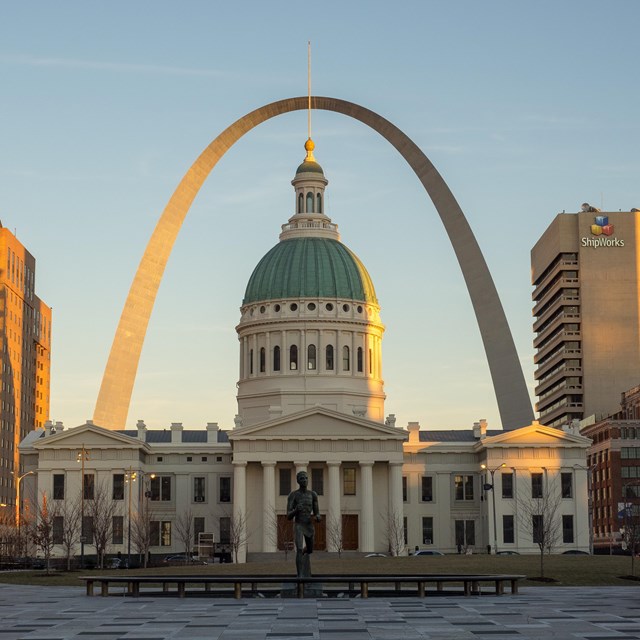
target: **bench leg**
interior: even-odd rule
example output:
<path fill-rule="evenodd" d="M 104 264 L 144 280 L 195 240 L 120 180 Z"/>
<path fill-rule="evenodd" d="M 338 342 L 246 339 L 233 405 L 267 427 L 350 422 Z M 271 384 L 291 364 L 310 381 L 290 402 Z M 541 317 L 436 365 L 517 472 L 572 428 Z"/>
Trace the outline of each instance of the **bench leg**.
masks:
<path fill-rule="evenodd" d="M 241 599 L 242 595 L 242 583 L 240 582 L 235 582 L 234 585 L 234 598 L 237 599 Z"/>
<path fill-rule="evenodd" d="M 304 588 L 305 586 L 303 582 L 298 582 L 297 587 L 297 596 L 300 600 L 304 598 Z"/>
<path fill-rule="evenodd" d="M 108 581 L 102 581 L 101 586 L 101 596 L 103 597 L 107 597 L 109 593 L 109 585 Z"/>
<path fill-rule="evenodd" d="M 167 582 L 163 582 L 162 584 L 162 588 L 163 592 L 168 592 L 169 590 L 169 585 Z"/>
<path fill-rule="evenodd" d="M 518 594 L 518 582 L 516 579 L 512 579 L 514 580 L 511 580 L 511 593 L 514 594 Z"/>
<path fill-rule="evenodd" d="M 401 592 L 401 582 L 395 582 L 395 591 L 399 592 L 400 590 Z"/>
<path fill-rule="evenodd" d="M 471 585 L 471 592 L 480 594 L 479 584 L 477 581 L 473 581 Z"/>
<path fill-rule="evenodd" d="M 135 582 L 131 584 L 132 588 L 132 596 L 138 598 L 140 594 L 140 584 L 139 582 Z"/>
<path fill-rule="evenodd" d="M 204 583 L 204 591 L 206 592 L 210 592 L 211 590 L 211 583 L 210 583 L 206 582 L 208 583 Z"/>
<path fill-rule="evenodd" d="M 178 595 L 181 599 L 185 597 L 186 590 L 186 586 L 184 582 L 179 582 L 177 585 L 178 591 Z"/>
<path fill-rule="evenodd" d="M 361 582 L 361 597 L 364 598 L 368 598 L 368 582 Z"/>
<path fill-rule="evenodd" d="M 418 597 L 423 598 L 426 596 L 425 582 L 420 581 L 417 583 L 418 593 Z"/>
<path fill-rule="evenodd" d="M 463 582 L 464 586 L 464 596 L 470 596 L 471 594 L 471 582 L 466 580 Z"/>
<path fill-rule="evenodd" d="M 495 583 L 495 589 L 496 595 L 502 595 L 504 592 L 504 582 L 501 580 L 496 580 Z"/>
<path fill-rule="evenodd" d="M 94 594 L 94 585 L 92 580 L 87 580 L 86 583 L 86 595 L 89 596 L 93 596 Z"/>
<path fill-rule="evenodd" d="M 437 581 L 436 584 L 437 591 L 443 591 L 443 582 L 441 581 Z"/>

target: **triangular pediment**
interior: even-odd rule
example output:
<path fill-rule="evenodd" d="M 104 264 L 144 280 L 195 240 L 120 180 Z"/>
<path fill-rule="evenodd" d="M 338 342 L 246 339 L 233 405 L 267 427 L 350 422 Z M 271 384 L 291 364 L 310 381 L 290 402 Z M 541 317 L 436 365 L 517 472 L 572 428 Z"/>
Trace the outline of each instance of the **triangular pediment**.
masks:
<path fill-rule="evenodd" d="M 88 423 L 74 428 L 67 429 L 38 439 L 32 443 L 36 449 L 47 448 L 75 448 L 79 449 L 83 447 L 87 449 L 106 448 L 148 448 L 146 444 L 135 438 Z"/>
<path fill-rule="evenodd" d="M 317 407 L 290 414 L 256 425 L 237 428 L 229 432 L 230 441 L 245 439 L 279 439 L 283 438 L 310 439 L 396 439 L 401 441 L 406 439 L 407 433 L 403 430 L 355 416 L 350 416 L 321 407 Z"/>
<path fill-rule="evenodd" d="M 498 435 L 485 438 L 479 443 L 481 446 L 488 447 L 497 445 L 510 446 L 562 446 L 563 444 L 569 446 L 580 446 L 587 447 L 591 443 L 590 439 L 579 435 L 575 435 L 570 433 L 534 422 L 531 425 L 518 429 L 506 431 Z"/>

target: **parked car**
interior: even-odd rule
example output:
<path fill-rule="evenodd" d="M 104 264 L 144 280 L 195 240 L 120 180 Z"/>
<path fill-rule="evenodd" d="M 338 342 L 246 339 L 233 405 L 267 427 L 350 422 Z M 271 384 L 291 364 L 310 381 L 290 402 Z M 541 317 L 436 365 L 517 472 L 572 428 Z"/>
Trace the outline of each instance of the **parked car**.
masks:
<path fill-rule="evenodd" d="M 446 555 L 442 552 L 437 550 L 418 550 L 413 553 L 413 556 L 442 556 Z"/>
<path fill-rule="evenodd" d="M 170 555 L 165 557 L 163 561 L 165 564 L 180 565 L 192 564 L 203 565 L 207 565 L 207 562 L 184 554 L 176 554 L 174 555 Z"/>
<path fill-rule="evenodd" d="M 107 566 L 107 568 L 112 569 L 122 569 L 129 568 L 127 560 L 122 558 L 114 557 L 109 559 Z"/>
<path fill-rule="evenodd" d="M 568 550 L 563 552 L 562 555 L 589 555 L 589 553 L 581 550 L 577 550 L 573 549 L 574 550 Z"/>
<path fill-rule="evenodd" d="M 496 552 L 496 555 L 503 556 L 521 555 L 519 553 L 519 552 L 511 550 L 503 550 L 505 551 L 500 551 Z"/>

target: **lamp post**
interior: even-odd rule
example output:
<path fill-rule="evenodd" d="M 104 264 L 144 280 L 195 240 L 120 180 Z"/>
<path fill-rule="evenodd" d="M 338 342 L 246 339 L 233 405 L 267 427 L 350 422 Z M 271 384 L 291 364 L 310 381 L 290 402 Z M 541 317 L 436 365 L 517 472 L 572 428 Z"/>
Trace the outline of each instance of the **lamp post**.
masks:
<path fill-rule="evenodd" d="M 493 522 L 494 544 L 494 554 L 497 554 L 498 550 L 497 538 L 498 540 L 497 531 L 496 509 L 495 496 L 495 490 L 494 475 L 497 470 L 507 466 L 504 462 L 493 469 L 488 469 L 486 464 L 481 464 L 482 469 L 489 472 L 491 477 L 491 484 L 485 483 L 484 488 L 486 490 L 492 490 L 492 500 Z"/>
<path fill-rule="evenodd" d="M 132 506 L 132 496 L 133 484 L 136 480 L 138 474 L 130 467 L 128 472 L 125 476 L 125 481 L 128 485 L 128 535 L 127 558 L 127 568 L 130 568 L 131 564 L 131 528 Z"/>
<path fill-rule="evenodd" d="M 21 482 L 26 476 L 34 474 L 34 471 L 29 471 L 21 475 L 17 476 L 16 483 L 16 512 L 15 510 L 16 518 L 16 524 L 18 535 L 18 543 L 21 551 L 22 542 L 21 533 L 21 520 L 22 522 L 21 513 L 22 506 L 21 501 Z"/>
<path fill-rule="evenodd" d="M 77 461 L 81 462 L 81 529 L 80 533 L 81 555 L 81 569 L 84 569 L 84 547 L 86 540 L 85 530 L 84 513 L 85 483 L 85 461 L 89 460 L 89 453 L 85 448 L 83 443 L 81 449 L 77 454 Z"/>

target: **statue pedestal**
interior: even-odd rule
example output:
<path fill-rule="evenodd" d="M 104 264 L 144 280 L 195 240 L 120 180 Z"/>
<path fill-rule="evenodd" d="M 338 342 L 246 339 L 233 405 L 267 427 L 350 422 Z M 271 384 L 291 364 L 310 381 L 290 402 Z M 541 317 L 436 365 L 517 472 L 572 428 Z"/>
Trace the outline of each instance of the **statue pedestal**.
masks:
<path fill-rule="evenodd" d="M 323 597 L 323 585 L 320 583 L 312 583 L 304 585 L 304 598 L 319 598 Z M 295 583 L 286 582 L 282 583 L 281 594 L 282 598 L 298 598 L 298 585 Z"/>

